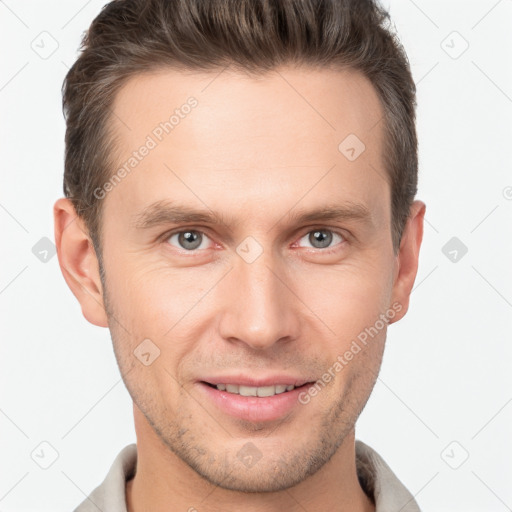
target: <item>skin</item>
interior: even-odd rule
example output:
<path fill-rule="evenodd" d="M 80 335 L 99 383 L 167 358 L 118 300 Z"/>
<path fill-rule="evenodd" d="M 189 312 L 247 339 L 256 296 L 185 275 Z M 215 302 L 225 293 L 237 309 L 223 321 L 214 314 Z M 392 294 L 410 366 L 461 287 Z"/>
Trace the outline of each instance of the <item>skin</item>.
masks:
<path fill-rule="evenodd" d="M 269 422 L 242 421 L 222 412 L 200 392 L 197 380 L 207 374 L 241 372 L 245 375 L 294 374 L 311 381 L 320 379 L 361 333 L 396 303 L 401 308 L 388 323 L 399 321 L 406 314 L 416 274 L 426 206 L 419 200 L 414 201 L 397 256 L 392 252 L 390 187 L 384 178 L 382 106 L 371 83 L 357 72 L 284 67 L 257 79 L 234 72 L 184 74 L 170 69 L 131 78 L 116 96 L 112 128 L 118 139 L 118 161 L 120 165 L 172 111 L 193 95 L 199 103 L 103 200 L 103 252 L 106 283 L 100 281 L 98 261 L 84 225 L 67 198 L 58 199 L 54 207 L 56 244 L 62 273 L 90 323 L 109 328 L 122 377 L 132 398 L 138 450 L 137 473 L 125 489 L 128 511 L 220 510 L 271 511 L 335 510 L 357 512 L 375 510 L 358 482 L 355 461 L 355 423 L 373 388 L 381 364 L 387 331 L 387 325 L 305 405 L 297 404 L 288 416 Z M 170 198 L 190 206 L 222 213 L 225 224 L 162 224 L 136 230 L 133 217 L 151 203 Z M 300 208 L 308 210 L 349 201 L 365 205 L 371 213 L 369 224 L 352 219 L 293 224 L 290 215 Z M 355 161 L 349 161 L 337 148 L 349 133 L 357 134 L 367 148 Z M 142 340 L 149 338 L 161 353 L 148 367 L 132 354 Z M 235 251 L 249 235 L 259 242 L 263 254 L 249 264 Z M 251 441 L 262 455 L 254 467 L 243 466 L 236 453 Z M 201 247 L 192 251 L 169 231 L 202 232 Z M 310 233 L 320 229 L 333 238 L 324 249 Z"/>

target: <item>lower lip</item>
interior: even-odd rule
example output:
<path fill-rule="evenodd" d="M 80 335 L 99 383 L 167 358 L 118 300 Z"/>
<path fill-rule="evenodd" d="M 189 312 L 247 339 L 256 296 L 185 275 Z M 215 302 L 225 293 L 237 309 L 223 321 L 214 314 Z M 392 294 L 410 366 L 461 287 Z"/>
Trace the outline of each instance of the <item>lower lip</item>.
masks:
<path fill-rule="evenodd" d="M 285 392 L 268 397 L 264 397 L 244 396 L 219 390 L 203 382 L 199 382 L 199 388 L 204 391 L 219 409 L 228 414 L 246 421 L 255 422 L 274 421 L 279 419 L 291 412 L 294 407 L 300 404 L 298 398 L 300 393 L 305 391 L 312 383 L 307 383 L 290 391 Z"/>

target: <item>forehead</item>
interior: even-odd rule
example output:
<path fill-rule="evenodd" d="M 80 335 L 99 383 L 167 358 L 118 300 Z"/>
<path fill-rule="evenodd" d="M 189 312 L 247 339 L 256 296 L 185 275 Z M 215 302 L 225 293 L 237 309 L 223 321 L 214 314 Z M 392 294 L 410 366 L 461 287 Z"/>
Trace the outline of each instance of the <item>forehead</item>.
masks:
<path fill-rule="evenodd" d="M 365 143 L 374 137 L 380 135 L 380 129 L 374 129 L 382 118 L 383 111 L 375 89 L 367 78 L 359 72 L 348 69 L 340 70 L 299 67 L 284 67 L 261 75 L 253 76 L 231 70 L 210 73 L 164 69 L 137 75 L 129 79 L 116 95 L 111 120 L 115 132 L 123 136 L 123 141 L 133 146 L 140 142 L 140 132 L 151 133 L 158 124 L 166 121 L 192 97 L 196 99 L 199 107 L 193 109 L 186 124 L 204 142 L 207 138 L 215 141 L 217 133 L 231 137 L 226 142 L 239 141 L 249 135 L 253 145 L 258 136 L 274 134 L 303 142 L 314 142 L 319 137 L 328 137 L 325 143 L 336 142 L 349 133 L 357 134 Z M 173 133 L 173 137 L 179 137 L 179 129 Z"/>
<path fill-rule="evenodd" d="M 284 67 L 256 77 L 228 70 L 208 73 L 187 72 L 165 69 L 132 77 L 119 91 L 112 108 L 111 125 L 117 144 L 116 158 L 118 166 L 125 164 L 144 145 L 152 148 L 129 169 L 130 175 L 109 194 L 108 202 L 120 201 L 133 209 L 146 207 L 152 202 L 175 196 L 179 187 L 195 204 L 202 197 L 214 202 L 222 195 L 224 200 L 239 204 L 241 199 L 247 204 L 256 199 L 263 208 L 274 206 L 278 192 L 288 207 L 309 189 L 307 201 L 320 193 L 329 204 L 340 198 L 360 202 L 373 209 L 381 203 L 382 214 L 390 195 L 383 163 L 383 110 L 374 87 L 361 73 L 351 70 L 340 70 Z M 269 202 L 263 206 L 261 197 L 267 197 Z"/>

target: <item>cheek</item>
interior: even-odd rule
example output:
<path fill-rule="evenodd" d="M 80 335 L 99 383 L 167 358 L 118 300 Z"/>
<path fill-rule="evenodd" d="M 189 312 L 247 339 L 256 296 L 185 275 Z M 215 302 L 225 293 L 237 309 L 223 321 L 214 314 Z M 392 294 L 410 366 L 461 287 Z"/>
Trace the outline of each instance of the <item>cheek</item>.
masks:
<path fill-rule="evenodd" d="M 182 381 L 190 361 L 197 357 L 197 350 L 204 335 L 204 328 L 211 317 L 207 298 L 208 292 L 220 278 L 211 270 L 187 269 L 171 269 L 160 264 L 147 263 L 143 265 L 125 265 L 122 273 L 117 269 L 112 284 L 118 283 L 113 299 L 117 316 L 130 334 L 117 329 L 117 333 L 124 341 L 118 344 L 118 349 L 131 359 L 134 352 L 141 352 L 138 348 L 143 340 L 150 339 L 149 352 L 154 350 L 159 354 L 153 365 L 140 371 L 149 370 L 144 381 L 152 382 L 157 388 L 175 378 Z"/>
<path fill-rule="evenodd" d="M 186 280 L 181 272 L 149 263 L 135 265 L 132 261 L 118 260 L 117 264 L 107 269 L 109 297 L 113 307 L 112 312 L 117 321 L 112 320 L 111 330 L 116 357 L 121 363 L 128 387 L 133 396 L 139 397 L 138 403 L 145 404 L 145 409 L 155 406 L 158 401 L 154 396 L 162 394 L 161 400 L 170 400 L 169 395 L 171 389 L 180 387 L 175 384 L 181 380 L 181 366 L 189 357 L 193 347 L 194 329 L 187 329 L 187 314 L 207 291 L 204 286 L 191 286 L 189 276 Z M 173 395 L 173 400 L 178 398 Z"/>
<path fill-rule="evenodd" d="M 129 322 L 133 327 L 144 328 L 147 334 L 151 333 L 156 336 L 162 336 L 168 330 L 194 306 L 208 290 L 208 282 L 211 278 L 206 277 L 196 269 L 173 269 L 161 263 L 148 261 L 144 258 L 140 258 L 140 263 L 135 262 L 135 257 L 131 260 L 118 261 L 116 265 L 106 271 L 109 278 L 109 287 L 115 306 L 115 310 Z"/>
<path fill-rule="evenodd" d="M 325 324 L 330 327 L 338 339 L 356 335 L 364 328 L 375 323 L 381 313 L 385 313 L 389 305 L 391 290 L 387 273 L 382 267 L 348 263 L 335 269 L 322 269 L 315 272 L 309 272 L 307 276 L 302 279 L 298 295 L 306 298 L 305 302 Z"/>

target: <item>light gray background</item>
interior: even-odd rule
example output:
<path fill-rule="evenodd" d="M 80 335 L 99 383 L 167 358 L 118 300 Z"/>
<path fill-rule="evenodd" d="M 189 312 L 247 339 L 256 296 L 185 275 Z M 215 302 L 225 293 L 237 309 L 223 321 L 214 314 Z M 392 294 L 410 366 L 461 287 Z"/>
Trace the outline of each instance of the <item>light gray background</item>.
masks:
<path fill-rule="evenodd" d="M 511 237 L 512 203 L 511 145 L 512 141 L 512 0 L 386 0 L 395 24 L 407 51 L 418 88 L 418 127 L 420 143 L 420 182 L 418 198 L 427 203 L 425 231 L 418 274 L 407 316 L 390 327 L 381 375 L 358 424 L 357 437 L 374 447 L 413 493 L 424 511 L 512 511 L 511 427 L 512 423 L 511 348 L 512 306 Z M 1 177 L 0 218 L 3 244 L 0 283 L 2 331 L 0 421 L 1 445 L 0 511 L 70 511 L 102 480 L 120 449 L 135 440 L 131 403 L 117 368 L 108 330 L 89 325 L 62 277 L 56 256 L 44 253 L 44 236 L 53 241 L 52 203 L 62 194 L 64 120 L 61 111 L 60 89 L 66 70 L 74 62 L 82 33 L 104 5 L 104 0 L 38 1 L 0 0 L 0 35 Z M 454 237 L 469 250 L 463 257 L 459 246 L 456 262 L 445 255 L 455 247 L 442 248 Z"/>

